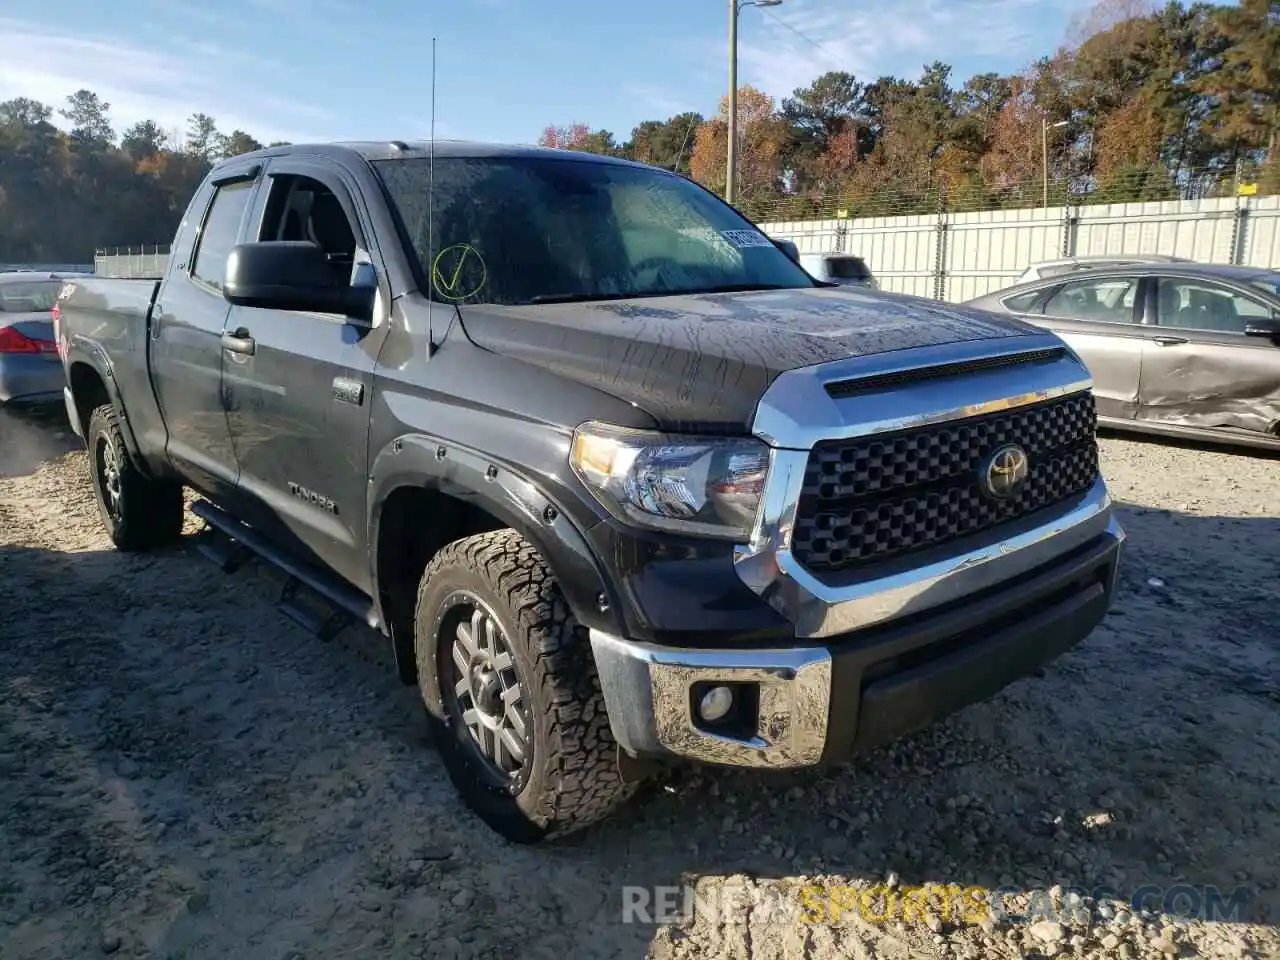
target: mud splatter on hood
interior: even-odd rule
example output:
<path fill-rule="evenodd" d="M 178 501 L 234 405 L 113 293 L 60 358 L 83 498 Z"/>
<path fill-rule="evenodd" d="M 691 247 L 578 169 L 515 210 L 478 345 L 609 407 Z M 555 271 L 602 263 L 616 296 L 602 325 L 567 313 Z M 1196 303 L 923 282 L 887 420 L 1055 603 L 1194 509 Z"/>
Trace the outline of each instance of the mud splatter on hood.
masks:
<path fill-rule="evenodd" d="M 966 307 L 872 291 L 825 288 L 810 288 L 533 306 L 465 306 L 461 309 L 466 334 L 480 347 L 542 367 L 638 405 L 671 429 L 748 429 L 759 399 L 774 378 L 786 370 L 847 358 L 947 343 L 1025 335 L 1037 330 L 1018 321 Z"/>

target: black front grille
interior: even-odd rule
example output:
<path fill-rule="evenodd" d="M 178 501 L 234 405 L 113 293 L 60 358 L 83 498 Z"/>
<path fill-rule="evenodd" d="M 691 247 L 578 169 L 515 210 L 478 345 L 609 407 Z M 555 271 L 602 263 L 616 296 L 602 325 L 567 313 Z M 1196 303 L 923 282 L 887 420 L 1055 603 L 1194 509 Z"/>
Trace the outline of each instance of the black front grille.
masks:
<path fill-rule="evenodd" d="M 810 455 L 792 537 L 792 551 L 801 564 L 812 570 L 842 570 L 942 543 L 1022 516 L 1087 490 L 1097 477 L 1096 414 L 1092 394 L 1083 393 L 1004 412 L 874 437 L 818 443 Z M 1001 501 L 985 493 L 979 476 L 990 454 L 1007 444 L 1017 444 L 1029 455 L 1027 480 L 1015 496 Z"/>

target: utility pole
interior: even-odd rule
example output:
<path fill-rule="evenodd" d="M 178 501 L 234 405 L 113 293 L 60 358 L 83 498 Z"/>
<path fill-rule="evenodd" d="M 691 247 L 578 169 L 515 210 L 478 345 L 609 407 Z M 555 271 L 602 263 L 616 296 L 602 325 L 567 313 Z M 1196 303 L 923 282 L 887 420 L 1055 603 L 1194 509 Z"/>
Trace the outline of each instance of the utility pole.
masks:
<path fill-rule="evenodd" d="M 737 28 L 739 9 L 739 0 L 729 0 L 729 68 L 728 137 L 725 200 L 732 205 L 735 199 L 737 150 L 736 149 L 738 112 L 737 107 L 738 84 L 737 79 Z"/>
<path fill-rule="evenodd" d="M 780 5 L 784 0 L 729 0 L 729 84 L 728 107 L 728 134 L 725 199 L 729 203 L 733 205 L 736 193 L 738 121 L 737 99 L 738 95 L 737 66 L 737 28 L 740 9 L 747 6 L 768 7 Z"/>

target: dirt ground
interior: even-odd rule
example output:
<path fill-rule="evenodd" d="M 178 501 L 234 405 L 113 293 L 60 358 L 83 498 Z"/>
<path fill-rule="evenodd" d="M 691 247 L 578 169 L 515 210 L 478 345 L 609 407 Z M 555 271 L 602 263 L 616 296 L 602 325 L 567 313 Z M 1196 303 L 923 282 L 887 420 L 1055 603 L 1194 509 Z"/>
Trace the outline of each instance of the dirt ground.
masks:
<path fill-rule="evenodd" d="M 1108 437 L 1104 465 L 1130 537 L 1121 595 L 1110 618 L 1091 638 L 1043 672 L 930 730 L 834 773 L 778 776 L 696 771 L 663 783 L 609 824 L 548 848 L 512 848 L 461 808 L 426 737 L 415 691 L 397 685 L 384 644 L 357 629 L 322 644 L 274 608 L 280 577 L 257 564 L 225 576 L 189 545 L 145 558 L 115 554 L 102 533 L 79 444 L 59 419 L 0 414 L 0 958 L 63 958 L 622 957 L 1274 957 L 1280 953 L 1280 459 Z M 904 889 L 923 884 L 1016 889 L 1001 899 L 1009 914 L 878 918 Z M 645 922 L 665 888 L 697 884 L 694 911 Z M 1131 894 L 1145 889 L 1145 912 L 1129 912 Z"/>

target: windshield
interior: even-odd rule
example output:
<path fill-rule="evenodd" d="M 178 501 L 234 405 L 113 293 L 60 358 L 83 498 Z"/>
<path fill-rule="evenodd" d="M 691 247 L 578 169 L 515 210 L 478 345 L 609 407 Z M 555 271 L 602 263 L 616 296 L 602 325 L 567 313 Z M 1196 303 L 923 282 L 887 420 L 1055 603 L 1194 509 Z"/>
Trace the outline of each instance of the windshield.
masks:
<path fill-rule="evenodd" d="M 52 310 L 62 285 L 61 281 L 39 280 L 41 281 L 0 281 L 0 312 L 11 313 L 25 313 L 48 312 Z"/>
<path fill-rule="evenodd" d="M 429 159 L 378 160 L 375 165 L 403 221 L 424 277 L 430 277 L 432 300 L 517 304 L 659 296 L 680 293 L 809 287 L 815 283 L 748 220 L 708 192 L 681 177 L 650 168 L 554 158 L 508 157 L 500 158 L 436 158 L 434 173 L 434 236 L 429 229 Z"/>
<path fill-rule="evenodd" d="M 1280 298 L 1280 272 L 1273 272 L 1256 277 L 1251 280 L 1252 284 L 1274 297 Z"/>

